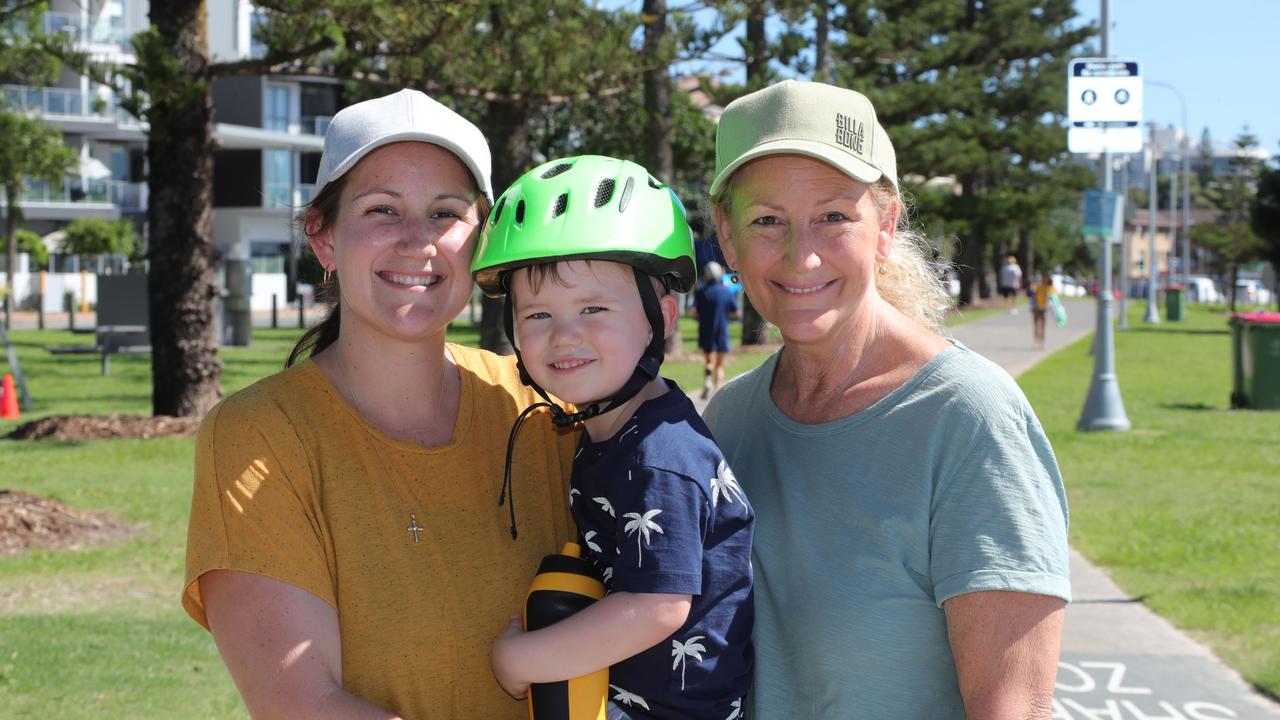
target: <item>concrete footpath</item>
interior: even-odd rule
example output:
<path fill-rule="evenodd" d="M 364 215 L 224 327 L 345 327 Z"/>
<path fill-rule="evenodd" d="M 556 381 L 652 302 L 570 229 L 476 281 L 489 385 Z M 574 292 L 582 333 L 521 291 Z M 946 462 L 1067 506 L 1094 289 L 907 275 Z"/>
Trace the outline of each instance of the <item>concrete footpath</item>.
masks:
<path fill-rule="evenodd" d="M 1224 718 L 1280 720 L 1280 705 L 1263 697 L 1206 649 L 1123 591 L 1073 549 L 1071 555 L 1072 602 L 1068 607 L 1054 703 L 1054 720 L 1218 720 Z M 1069 323 L 1064 329 L 1048 323 L 1045 352 L 1033 350 L 1031 320 L 1024 305 L 1016 316 L 1006 312 L 953 328 L 953 337 L 1002 366 L 1015 377 L 1051 353 L 1093 332 L 1096 320 L 1094 303 L 1090 300 L 1066 301 Z"/>

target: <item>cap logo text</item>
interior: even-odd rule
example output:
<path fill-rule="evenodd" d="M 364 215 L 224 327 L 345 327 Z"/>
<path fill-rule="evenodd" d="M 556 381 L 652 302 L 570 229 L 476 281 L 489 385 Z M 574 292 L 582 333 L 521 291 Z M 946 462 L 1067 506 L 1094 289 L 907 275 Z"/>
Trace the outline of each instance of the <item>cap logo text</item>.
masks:
<path fill-rule="evenodd" d="M 836 113 L 836 143 L 858 154 L 863 154 L 864 130 L 865 124 L 844 114 Z"/>

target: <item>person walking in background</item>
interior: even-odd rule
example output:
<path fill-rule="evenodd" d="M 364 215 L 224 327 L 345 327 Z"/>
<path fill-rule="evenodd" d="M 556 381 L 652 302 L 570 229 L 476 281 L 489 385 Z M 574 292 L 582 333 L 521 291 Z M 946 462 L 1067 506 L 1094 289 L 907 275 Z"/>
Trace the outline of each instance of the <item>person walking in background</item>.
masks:
<path fill-rule="evenodd" d="M 713 260 L 704 265 L 702 278 L 694 294 L 693 310 L 699 326 L 698 344 L 704 355 L 704 382 L 700 397 L 706 399 L 725 382 L 725 360 L 730 348 L 729 329 L 730 319 L 739 313 L 734 291 L 723 282 L 724 274 L 722 266 Z"/>
<path fill-rule="evenodd" d="M 1006 263 L 1000 268 L 998 292 L 1004 301 L 1011 314 L 1017 314 L 1017 298 L 1022 285 L 1023 274 L 1015 256 L 1009 255 L 1006 259 Z"/>
<path fill-rule="evenodd" d="M 1061 315 L 1057 311 L 1060 305 L 1049 274 L 1042 273 L 1039 282 L 1035 283 L 1028 289 L 1029 301 L 1033 323 L 1033 333 L 1036 350 L 1044 350 L 1045 344 L 1046 316 L 1051 307 L 1055 309 L 1055 315 Z M 1063 320 L 1061 324 L 1065 324 L 1065 316 Z"/>
<path fill-rule="evenodd" d="M 747 714 L 751 718 L 1049 718 L 1069 584 L 1066 495 L 1050 442 L 1024 395 L 1004 369 L 939 334 L 950 299 L 930 263 L 925 239 L 908 227 L 892 144 L 865 95 L 821 83 L 785 81 L 741 97 L 726 107 L 717 129 L 716 174 L 711 191 L 721 249 L 729 267 L 738 272 L 753 304 L 783 337 L 783 347 L 757 368 L 728 382 L 709 402 L 703 415 L 756 511 L 753 563 L 755 571 L 755 677 Z"/>

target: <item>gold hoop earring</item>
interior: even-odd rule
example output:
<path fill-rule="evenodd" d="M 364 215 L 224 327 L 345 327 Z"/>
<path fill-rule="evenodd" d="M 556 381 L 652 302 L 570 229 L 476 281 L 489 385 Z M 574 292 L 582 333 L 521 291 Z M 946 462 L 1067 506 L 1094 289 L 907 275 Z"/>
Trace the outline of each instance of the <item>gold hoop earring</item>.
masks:
<path fill-rule="evenodd" d="M 324 271 L 322 282 L 323 285 L 328 285 L 331 283 L 332 271 L 327 268 Z"/>

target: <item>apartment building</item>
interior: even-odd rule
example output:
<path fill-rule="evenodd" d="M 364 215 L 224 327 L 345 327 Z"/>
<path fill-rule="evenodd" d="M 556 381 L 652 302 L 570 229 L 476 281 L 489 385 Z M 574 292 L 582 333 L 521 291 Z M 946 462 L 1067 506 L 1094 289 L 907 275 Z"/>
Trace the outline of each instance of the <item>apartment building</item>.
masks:
<path fill-rule="evenodd" d="M 328 120 L 341 107 L 342 83 L 322 78 L 239 76 L 214 80 L 215 138 L 219 147 L 214 160 L 214 238 L 223 259 L 247 264 L 254 270 L 252 308 L 263 309 L 285 301 L 285 273 L 294 232 L 291 224 L 297 209 L 310 199 Z M 59 189 L 42 183 L 28 183 L 21 198 L 25 227 L 41 235 L 53 251 L 57 249 L 60 228 L 78 217 L 132 220 L 141 236 L 147 242 L 146 125 L 122 109 L 111 88 L 68 70 L 50 87 L 4 86 L 7 108 L 25 111 L 62 130 L 65 144 L 77 150 L 81 160 Z M 45 32 L 66 34 L 98 60 L 119 64 L 135 62 L 128 38 L 148 26 L 148 0 L 52 0 L 43 22 Z M 254 42 L 251 29 L 262 19 L 249 0 L 208 0 L 206 4 L 209 53 L 214 62 L 261 57 L 266 49 Z M 96 287 L 79 272 L 123 272 L 128 266 L 125 258 L 105 259 L 93 267 L 81 268 L 75 257 L 55 255 L 46 283 L 59 286 L 61 275 L 70 274 L 65 288 L 88 303 L 96 302 Z M 15 283 L 20 300 L 34 294 L 37 282 L 20 258 Z M 60 309 L 61 290 L 46 287 L 46 310 Z"/>

